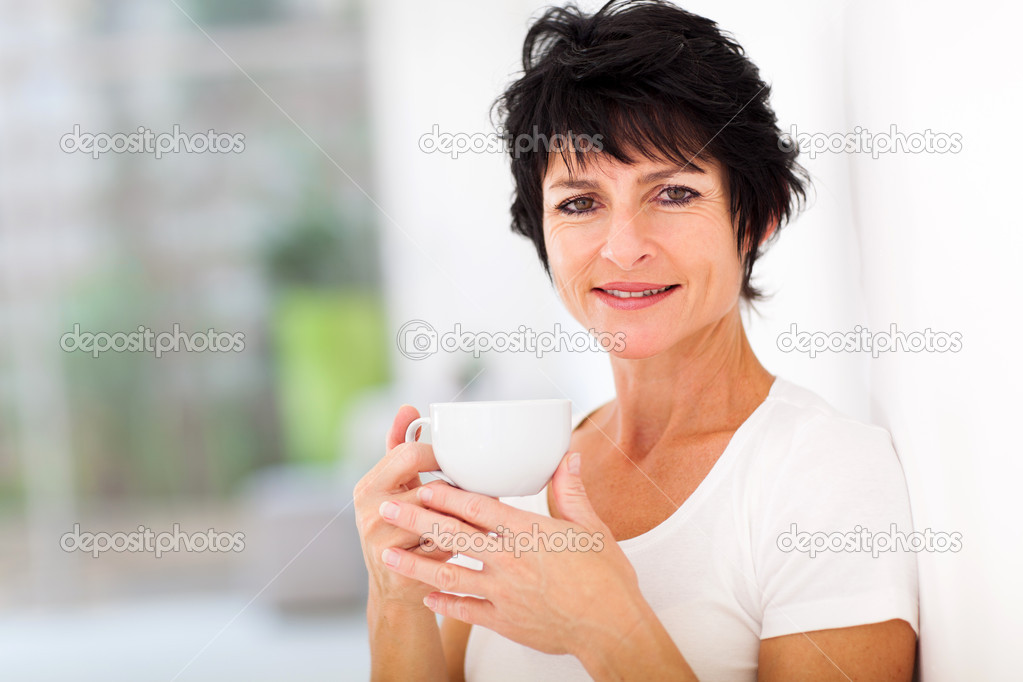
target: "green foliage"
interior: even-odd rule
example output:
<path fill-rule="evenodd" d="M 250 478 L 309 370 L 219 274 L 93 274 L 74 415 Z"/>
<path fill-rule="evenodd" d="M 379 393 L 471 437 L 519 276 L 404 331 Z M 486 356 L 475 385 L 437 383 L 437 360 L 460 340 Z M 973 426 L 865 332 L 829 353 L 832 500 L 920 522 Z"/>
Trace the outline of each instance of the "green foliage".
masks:
<path fill-rule="evenodd" d="M 271 279 L 279 285 L 326 289 L 352 288 L 369 289 L 377 287 L 380 280 L 375 235 L 368 221 L 363 216 L 362 206 L 347 206 L 344 212 L 316 193 L 312 193 L 303 203 L 299 214 L 277 237 L 269 242 L 265 255 Z"/>
<path fill-rule="evenodd" d="M 336 292 L 311 289 L 290 289 L 279 296 L 275 320 L 274 337 L 278 367 L 278 389 L 283 418 L 285 447 L 290 459 L 308 462 L 335 461 L 344 435 L 340 430 L 345 411 L 362 390 L 388 381 L 386 323 L 379 294 L 352 291 Z"/>

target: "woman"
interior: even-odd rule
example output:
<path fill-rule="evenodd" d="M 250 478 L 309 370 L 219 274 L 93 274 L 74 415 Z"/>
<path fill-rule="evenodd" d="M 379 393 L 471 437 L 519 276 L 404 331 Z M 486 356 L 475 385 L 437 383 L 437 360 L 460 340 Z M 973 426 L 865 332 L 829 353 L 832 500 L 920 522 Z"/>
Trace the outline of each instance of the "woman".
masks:
<path fill-rule="evenodd" d="M 368 610 L 374 673 L 378 679 L 691 679 L 730 680 L 911 679 L 917 626 L 916 557 L 905 551 L 871 552 L 865 533 L 912 531 L 905 480 L 886 431 L 845 418 L 814 394 L 769 373 L 757 360 L 744 334 L 739 306 L 762 297 L 751 281 L 754 261 L 805 196 L 804 175 L 780 137 L 764 83 L 739 46 L 710 22 L 664 2 L 615 2 L 588 17 L 574 8 L 551 9 L 531 27 L 524 45 L 524 74 L 501 98 L 516 187 L 512 228 L 530 239 L 567 308 L 584 327 L 625 335 L 625 349 L 610 352 L 617 397 L 588 416 L 572 433 L 570 449 L 546 490 L 531 499 L 497 500 L 435 482 L 420 486 L 418 472 L 437 468 L 429 445 L 402 443 L 405 428 L 419 413 L 404 405 L 396 415 L 384 458 L 356 487 L 357 516 L 371 582 Z M 512 533 L 585 533 L 604 540 L 599 551 L 465 552 L 484 564 L 482 572 L 446 561 L 451 555 L 418 545 L 435 524 L 450 531 Z M 513 143 L 530 133 L 588 136 L 587 144 L 559 150 Z"/>

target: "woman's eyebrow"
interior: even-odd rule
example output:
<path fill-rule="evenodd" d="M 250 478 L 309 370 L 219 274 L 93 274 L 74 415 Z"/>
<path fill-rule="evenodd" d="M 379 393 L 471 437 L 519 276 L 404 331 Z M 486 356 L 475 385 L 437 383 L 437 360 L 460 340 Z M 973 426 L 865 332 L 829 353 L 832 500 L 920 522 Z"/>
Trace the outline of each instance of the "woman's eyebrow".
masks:
<path fill-rule="evenodd" d="M 590 180 L 576 179 L 569 178 L 557 181 L 551 185 L 550 189 L 588 190 L 587 191 L 598 189 L 598 184 Z"/>
<path fill-rule="evenodd" d="M 670 168 L 645 174 L 638 179 L 638 184 L 649 184 L 670 179 L 682 174 L 705 174 L 704 170 L 691 163 L 689 165 L 679 168 Z M 550 186 L 550 190 L 562 189 L 592 191 L 598 189 L 599 184 L 591 180 L 567 178 L 555 182 Z"/>
<path fill-rule="evenodd" d="M 671 168 L 646 174 L 639 179 L 639 184 L 649 184 L 673 178 L 679 175 L 690 174 L 704 174 L 705 171 L 691 162 L 685 166 Z"/>

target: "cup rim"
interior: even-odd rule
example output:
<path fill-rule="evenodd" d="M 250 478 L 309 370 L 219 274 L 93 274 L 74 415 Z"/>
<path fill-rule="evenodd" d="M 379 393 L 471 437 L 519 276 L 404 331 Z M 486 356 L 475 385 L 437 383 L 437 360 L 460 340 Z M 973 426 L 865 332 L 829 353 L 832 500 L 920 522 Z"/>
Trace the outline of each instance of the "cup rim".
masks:
<path fill-rule="evenodd" d="M 473 401 L 453 402 L 447 402 L 429 403 L 430 408 L 437 406 L 503 406 L 526 405 L 552 404 L 557 403 L 563 404 L 566 403 L 571 404 L 571 399 L 564 399 L 550 398 L 548 399 L 524 399 L 502 400 Z"/>

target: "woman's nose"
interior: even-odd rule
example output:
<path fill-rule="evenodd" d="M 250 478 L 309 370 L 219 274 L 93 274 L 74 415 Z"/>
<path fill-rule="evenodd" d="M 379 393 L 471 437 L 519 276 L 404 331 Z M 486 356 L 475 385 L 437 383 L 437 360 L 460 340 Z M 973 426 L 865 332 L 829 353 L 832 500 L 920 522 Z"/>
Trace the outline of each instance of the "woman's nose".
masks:
<path fill-rule="evenodd" d="M 645 222 L 642 215 L 624 211 L 621 216 L 616 217 L 611 223 L 605 243 L 601 250 L 600 255 L 612 262 L 622 270 L 631 270 L 652 257 L 652 245 L 643 224 Z"/>

